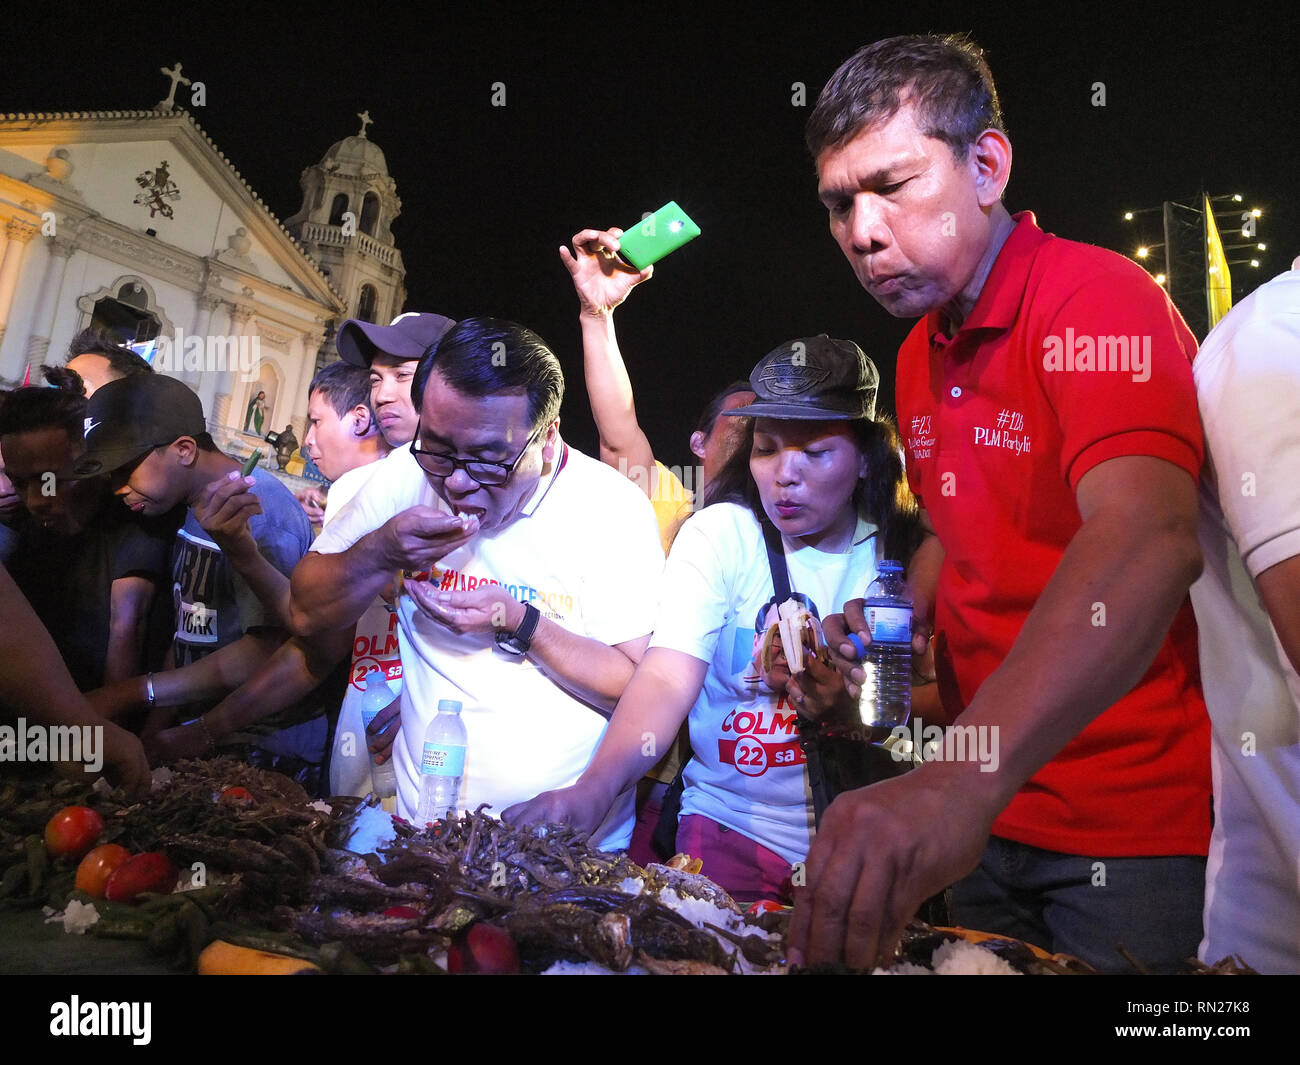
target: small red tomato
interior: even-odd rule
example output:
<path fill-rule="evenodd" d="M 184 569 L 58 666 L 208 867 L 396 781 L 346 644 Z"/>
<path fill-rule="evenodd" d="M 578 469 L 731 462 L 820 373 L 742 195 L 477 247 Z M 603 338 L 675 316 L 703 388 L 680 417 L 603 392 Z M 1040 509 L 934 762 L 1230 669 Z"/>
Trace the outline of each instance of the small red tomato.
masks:
<path fill-rule="evenodd" d="M 44 836 L 48 853 L 53 857 L 67 857 L 79 859 L 93 847 L 104 827 L 104 820 L 95 810 L 82 806 L 68 806 L 56 813 L 46 825 Z"/>
<path fill-rule="evenodd" d="M 222 791 L 218 799 L 219 803 L 230 805 L 252 805 L 255 801 L 251 791 L 241 786 L 232 786 Z"/>
<path fill-rule="evenodd" d="M 106 884 L 112 873 L 131 857 L 130 852 L 124 847 L 117 844 L 106 844 L 94 848 L 85 855 L 77 869 L 75 884 L 76 888 L 96 898 L 103 898 Z"/>
<path fill-rule="evenodd" d="M 166 855 L 159 852 L 149 852 L 131 857 L 107 879 L 104 896 L 108 901 L 130 903 L 143 893 L 170 893 L 175 886 L 178 875 L 177 868 Z"/>
<path fill-rule="evenodd" d="M 480 922 L 473 925 L 466 934 L 452 944 L 448 951 L 447 962 L 448 972 L 454 974 L 472 973 L 501 975 L 520 973 L 520 962 L 516 945 L 508 932 L 495 926 Z"/>

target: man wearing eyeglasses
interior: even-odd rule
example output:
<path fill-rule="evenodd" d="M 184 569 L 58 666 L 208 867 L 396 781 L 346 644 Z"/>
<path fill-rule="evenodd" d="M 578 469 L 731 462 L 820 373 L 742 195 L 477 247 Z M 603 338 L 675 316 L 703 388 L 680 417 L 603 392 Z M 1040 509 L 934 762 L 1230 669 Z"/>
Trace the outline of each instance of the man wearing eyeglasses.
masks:
<path fill-rule="evenodd" d="M 486 801 L 496 813 L 542 790 L 571 784 L 586 765 L 605 728 L 604 713 L 614 706 L 649 641 L 662 558 L 652 509 L 638 488 L 601 463 L 566 446 L 558 431 L 563 379 L 558 360 L 535 333 L 512 323 L 482 318 L 460 321 L 423 357 L 411 385 L 420 424 L 411 448 L 394 452 L 331 522 L 295 572 L 292 584 L 292 627 L 303 636 L 349 624 L 397 574 L 402 574 L 398 611 L 404 679 L 401 734 L 394 748 L 400 815 L 414 819 L 422 739 L 439 700 L 461 701 L 469 745 L 459 807 L 472 810 Z M 604 846 L 625 847 L 632 831 L 630 792 L 595 835 Z"/>

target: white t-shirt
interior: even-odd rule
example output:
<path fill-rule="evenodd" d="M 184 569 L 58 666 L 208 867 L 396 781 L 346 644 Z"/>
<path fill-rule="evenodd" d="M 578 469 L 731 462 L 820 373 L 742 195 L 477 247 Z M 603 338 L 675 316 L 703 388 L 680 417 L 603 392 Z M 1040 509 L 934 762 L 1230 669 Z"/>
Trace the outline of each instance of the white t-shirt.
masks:
<path fill-rule="evenodd" d="M 373 779 L 361 708 L 367 672 L 379 668 L 395 698 L 400 697 L 403 677 L 396 610 L 381 597 L 377 597 L 356 624 L 352 648 L 349 678 L 335 730 L 330 766 L 330 794 L 364 796 L 372 790 Z M 358 491 L 377 471 L 384 457 L 348 471 L 330 485 L 322 526 L 328 526 Z"/>
<path fill-rule="evenodd" d="M 551 472 L 543 477 L 518 519 L 480 536 L 443 558 L 431 577 L 445 590 L 470 590 L 487 581 L 502 584 L 510 594 L 571 631 L 611 646 L 644 637 L 652 630 L 663 559 L 653 512 L 643 493 L 610 468 L 565 445 Z M 531 656 L 516 657 L 500 650 L 489 633 L 457 635 L 419 610 L 407 595 L 397 602 L 404 681 L 401 731 L 394 748 L 398 779 L 398 812 L 413 821 L 418 800 L 418 770 L 424 735 L 441 699 L 460 700 L 469 743 L 459 805 L 465 810 L 490 802 L 493 814 L 540 793 L 572 784 L 586 767 L 606 727 L 606 719 L 548 677 Z M 389 457 L 315 542 L 313 551 L 340 552 L 400 512 L 418 504 L 447 510 L 407 448 Z M 607 847 L 627 847 L 632 830 L 632 792 L 618 801 L 592 839 Z"/>
<path fill-rule="evenodd" d="M 773 599 L 773 582 L 760 525 L 751 511 L 732 502 L 708 506 L 684 523 L 673 544 L 662 582 L 660 613 L 651 644 L 683 652 L 709 664 L 703 688 L 688 718 L 693 757 L 686 770 L 681 815 L 701 814 L 760 843 L 793 864 L 807 855 L 814 818 L 803 753 L 798 743 L 795 711 L 759 679 L 752 663 L 760 637 L 758 616 Z M 851 552 L 831 554 L 785 540 L 786 558 L 792 592 L 810 597 L 821 617 L 842 611 L 844 602 L 861 596 L 876 574 L 876 528 L 860 518 Z"/>
<path fill-rule="evenodd" d="M 1193 363 L 1208 458 L 1201 480 L 1200 540 L 1205 570 L 1190 591 L 1198 623 L 1202 681 L 1212 724 L 1212 763 L 1216 816 L 1208 860 L 1202 959 L 1215 962 L 1233 952 L 1264 973 L 1300 973 L 1300 680 L 1280 645 L 1251 578 L 1300 553 L 1300 271 L 1291 271 L 1258 288 L 1214 328 Z"/>
<path fill-rule="evenodd" d="M 357 492 L 369 479 L 376 469 L 376 464 L 398 451 L 410 452 L 410 442 L 385 454 L 373 461 L 347 471 L 330 484 L 326 497 L 326 505 L 322 520 L 322 527 L 341 511 Z"/>

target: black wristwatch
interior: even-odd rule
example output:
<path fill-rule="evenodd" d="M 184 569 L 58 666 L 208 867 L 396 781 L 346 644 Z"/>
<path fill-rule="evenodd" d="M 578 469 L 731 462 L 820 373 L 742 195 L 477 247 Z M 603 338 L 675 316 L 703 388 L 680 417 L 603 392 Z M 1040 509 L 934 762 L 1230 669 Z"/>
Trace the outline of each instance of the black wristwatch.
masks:
<path fill-rule="evenodd" d="M 532 639 L 540 620 L 540 611 L 530 604 L 524 604 L 525 617 L 513 634 L 502 631 L 495 632 L 495 641 L 502 650 L 512 655 L 523 656 L 528 652 Z"/>

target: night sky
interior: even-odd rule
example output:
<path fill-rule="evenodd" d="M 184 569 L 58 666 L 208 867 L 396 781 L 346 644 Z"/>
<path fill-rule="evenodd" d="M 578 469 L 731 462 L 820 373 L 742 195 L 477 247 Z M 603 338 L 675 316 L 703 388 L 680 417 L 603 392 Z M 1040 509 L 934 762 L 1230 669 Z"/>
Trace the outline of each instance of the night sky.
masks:
<path fill-rule="evenodd" d="M 538 331 L 561 356 L 569 386 L 563 413 L 567 438 L 590 452 L 596 443 L 582 385 L 576 298 L 556 248 L 586 225 L 626 227 L 672 198 L 698 221 L 704 236 L 658 264 L 655 278 L 635 291 L 616 317 L 644 425 L 660 459 L 684 463 L 689 431 L 705 398 L 785 339 L 821 332 L 854 339 L 876 360 L 888 385 L 881 405 L 891 408 L 893 356 L 910 323 L 888 317 L 860 287 L 829 236 L 802 130 L 820 87 L 839 63 L 861 44 L 897 33 L 966 31 L 984 47 L 998 85 L 1015 156 L 1005 203 L 1013 211 L 1032 209 L 1045 230 L 1130 253 L 1137 244 L 1121 213 L 1199 194 L 1240 192 L 1264 213 L 1258 237 L 1270 245 L 1259 271 L 1234 266 L 1234 279 L 1252 286 L 1285 269 L 1300 250 L 1297 33 L 1291 4 L 1154 7 L 1136 4 L 1031 5 L 1028 15 L 988 6 L 914 3 L 894 15 L 879 5 L 786 5 L 787 14 L 736 21 L 683 8 L 687 15 L 554 5 L 478 5 L 475 12 L 392 14 L 393 5 L 317 5 L 315 22 L 269 5 L 98 9 L 29 15 L 7 26 L 0 105 L 3 112 L 149 108 L 167 92 L 159 67 L 180 60 L 186 76 L 205 82 L 208 101 L 194 117 L 282 220 L 300 207 L 299 174 L 335 141 L 358 131 L 356 112 L 368 108 L 404 208 L 392 227 L 407 267 L 408 309 L 509 317 Z M 491 107 L 492 83 L 506 83 L 506 107 Z M 807 87 L 807 106 L 791 106 L 794 82 Z M 1097 81 L 1105 83 L 1106 107 L 1090 103 Z"/>

